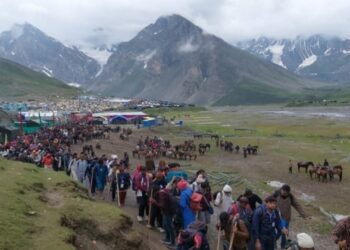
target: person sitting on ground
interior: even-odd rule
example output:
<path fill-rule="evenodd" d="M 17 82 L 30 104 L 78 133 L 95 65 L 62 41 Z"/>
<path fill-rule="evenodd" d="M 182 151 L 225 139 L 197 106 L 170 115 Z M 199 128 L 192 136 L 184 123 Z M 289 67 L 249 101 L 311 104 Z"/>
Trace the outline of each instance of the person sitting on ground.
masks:
<path fill-rule="evenodd" d="M 340 250 L 350 250 L 350 216 L 348 217 L 343 219 L 338 222 L 335 227 L 332 233 L 335 243 L 338 244 Z"/>
<path fill-rule="evenodd" d="M 227 212 L 228 210 L 231 206 L 233 202 L 232 195 L 232 188 L 228 185 L 226 184 L 221 191 L 217 193 L 214 201 L 214 205 L 218 208 L 219 212 L 219 214 L 223 212 Z"/>
<path fill-rule="evenodd" d="M 314 242 L 310 235 L 309 235 L 305 233 L 300 233 L 295 237 L 297 238 L 296 241 L 292 241 L 289 245 L 287 249 L 288 250 L 314 250 Z"/>
<path fill-rule="evenodd" d="M 250 237 L 249 232 L 243 220 L 239 218 L 239 214 L 234 215 L 230 215 L 230 214 L 226 212 L 222 212 L 219 216 L 219 223 L 217 226 L 218 231 L 219 229 L 219 233 L 224 230 L 223 241 L 223 249 L 226 250 L 230 249 L 237 250 L 245 250 L 247 247 L 247 242 L 249 238 Z M 230 243 L 232 244 L 232 248 L 230 248 Z"/>

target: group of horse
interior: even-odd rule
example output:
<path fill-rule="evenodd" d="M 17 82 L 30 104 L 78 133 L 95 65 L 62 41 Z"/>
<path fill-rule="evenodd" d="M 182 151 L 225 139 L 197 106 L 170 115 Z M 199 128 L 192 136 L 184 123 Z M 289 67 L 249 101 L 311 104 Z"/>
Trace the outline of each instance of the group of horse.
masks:
<path fill-rule="evenodd" d="M 307 172 L 312 180 L 315 176 L 318 180 L 318 181 L 327 182 L 329 178 L 330 181 L 334 180 L 334 177 L 337 176 L 339 177 L 339 182 L 341 182 L 343 177 L 343 168 L 341 165 L 329 166 L 324 166 L 320 164 L 319 163 L 315 165 L 312 161 L 307 161 L 309 162 L 299 162 L 297 163 L 298 171 L 299 173 L 301 168 L 304 168 L 307 175 Z"/>
<path fill-rule="evenodd" d="M 132 129 L 130 128 L 126 128 L 128 129 L 123 128 L 122 131 L 119 136 L 121 140 L 128 140 L 130 135 L 132 134 Z"/>

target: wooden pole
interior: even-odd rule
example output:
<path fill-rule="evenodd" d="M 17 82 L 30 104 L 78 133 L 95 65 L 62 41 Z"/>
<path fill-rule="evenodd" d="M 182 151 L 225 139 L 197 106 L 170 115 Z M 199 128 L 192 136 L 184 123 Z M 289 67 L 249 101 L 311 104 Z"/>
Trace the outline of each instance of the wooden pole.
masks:
<path fill-rule="evenodd" d="M 117 198 L 118 206 L 121 207 L 120 198 L 119 182 L 118 179 L 119 169 L 117 172 L 116 170 L 116 178 L 117 192 L 117 196 L 118 194 Z"/>
<path fill-rule="evenodd" d="M 146 202 L 149 202 L 149 210 L 148 221 L 148 225 L 152 225 L 150 224 L 151 220 L 152 206 L 152 204 L 148 201 Z M 153 189 L 151 185 L 151 192 L 149 200 L 150 199 L 153 197 Z"/>
<path fill-rule="evenodd" d="M 217 243 L 217 248 L 215 249 L 220 250 L 221 238 L 221 231 L 222 233 L 221 229 L 221 225 L 219 224 L 218 236 Z"/>
<path fill-rule="evenodd" d="M 232 250 L 233 246 L 234 237 L 235 235 L 233 231 L 234 227 L 235 228 L 237 224 L 237 222 L 234 222 L 233 226 L 232 227 L 232 234 L 230 240 L 229 246 L 229 250 Z"/>

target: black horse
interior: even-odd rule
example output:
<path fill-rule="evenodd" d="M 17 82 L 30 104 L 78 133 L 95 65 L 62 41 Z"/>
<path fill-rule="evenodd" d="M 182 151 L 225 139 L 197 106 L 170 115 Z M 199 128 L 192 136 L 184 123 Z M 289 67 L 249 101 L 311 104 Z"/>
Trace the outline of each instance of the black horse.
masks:
<path fill-rule="evenodd" d="M 298 168 L 298 172 L 300 172 L 300 168 L 305 168 L 305 173 L 308 173 L 308 170 L 309 166 L 314 166 L 314 163 L 311 161 L 307 162 L 298 162 L 297 164 Z"/>

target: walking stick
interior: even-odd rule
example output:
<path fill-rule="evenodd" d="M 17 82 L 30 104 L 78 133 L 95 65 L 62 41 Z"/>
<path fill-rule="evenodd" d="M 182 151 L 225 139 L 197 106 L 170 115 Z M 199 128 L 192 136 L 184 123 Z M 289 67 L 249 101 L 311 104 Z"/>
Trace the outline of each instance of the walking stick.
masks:
<path fill-rule="evenodd" d="M 221 238 L 221 231 L 222 233 L 221 229 L 221 225 L 219 224 L 218 236 L 217 243 L 217 250 L 220 250 Z"/>
<path fill-rule="evenodd" d="M 230 241 L 229 250 L 232 250 L 233 246 L 233 243 L 235 234 L 233 231 L 230 239 Z M 234 229 L 236 227 L 237 223 L 236 221 L 233 225 L 232 229 Z"/>
<path fill-rule="evenodd" d="M 90 196 L 92 196 L 92 187 L 94 176 L 94 169 L 91 170 L 92 172 L 91 178 L 89 182 L 90 183 L 89 192 Z"/>
<path fill-rule="evenodd" d="M 121 207 L 120 198 L 119 181 L 118 183 L 118 181 L 119 177 L 118 179 L 118 173 L 116 173 L 116 181 L 117 189 L 117 193 L 118 197 L 117 195 L 118 206 Z"/>
<path fill-rule="evenodd" d="M 149 212 L 148 221 L 148 225 L 151 225 L 151 219 L 152 205 L 149 201 L 146 202 L 149 202 Z M 151 191 L 150 198 L 153 198 L 153 189 L 151 186 Z"/>

